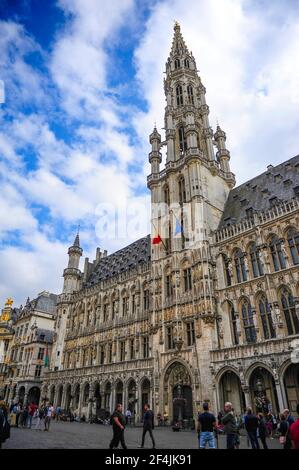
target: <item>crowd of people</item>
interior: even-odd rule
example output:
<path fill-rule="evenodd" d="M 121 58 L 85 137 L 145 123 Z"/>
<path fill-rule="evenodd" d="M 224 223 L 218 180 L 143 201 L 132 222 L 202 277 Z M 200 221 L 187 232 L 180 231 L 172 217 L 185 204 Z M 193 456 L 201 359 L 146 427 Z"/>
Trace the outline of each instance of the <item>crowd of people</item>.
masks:
<path fill-rule="evenodd" d="M 235 414 L 232 403 L 226 402 L 223 410 L 218 413 L 217 417 L 210 411 L 208 403 L 204 403 L 202 412 L 198 413 L 197 431 L 199 449 L 209 448 L 214 449 L 218 447 L 218 437 L 221 433 L 226 435 L 226 449 L 240 449 L 241 436 L 247 435 L 248 444 L 254 449 L 268 449 L 268 440 L 277 437 L 282 449 L 299 449 L 299 418 L 295 419 L 287 408 L 281 414 L 276 416 L 271 411 L 254 413 L 249 407 L 244 415 Z M 22 428 L 49 431 L 51 420 L 62 421 L 87 421 L 83 418 L 79 418 L 75 413 L 70 412 L 66 413 L 58 405 L 55 409 L 52 403 L 43 401 L 39 407 L 33 402 L 27 405 L 15 403 L 8 407 L 3 400 L 0 404 L 0 449 L 2 443 L 10 437 L 10 425 Z M 125 449 L 127 448 L 125 441 L 125 427 L 133 423 L 133 413 L 128 409 L 124 415 L 122 405 L 118 404 L 110 418 L 104 420 L 101 424 L 112 424 L 113 436 L 109 448 L 114 449 L 120 445 Z M 143 429 L 140 447 L 143 449 L 147 432 L 152 442 L 152 448 L 156 447 L 153 431 L 154 427 L 154 414 L 149 404 L 145 404 L 142 422 Z M 299 403 L 296 410 L 299 417 Z"/>
<path fill-rule="evenodd" d="M 223 432 L 226 436 L 226 449 L 239 449 L 241 440 L 241 429 L 247 434 L 248 442 L 253 449 L 268 449 L 267 439 L 273 439 L 277 436 L 283 449 L 299 449 L 299 418 L 296 421 L 287 408 L 278 417 L 269 411 L 265 413 L 259 412 L 256 415 L 249 406 L 244 416 L 235 414 L 232 403 L 227 402 L 224 407 L 224 411 L 219 412 L 216 419 L 215 415 L 209 411 L 209 406 L 207 402 L 203 406 L 203 412 L 199 414 L 198 419 L 199 449 L 212 448 L 216 448 L 216 442 L 219 434 Z M 299 416 L 299 403 L 297 406 L 297 415 Z"/>

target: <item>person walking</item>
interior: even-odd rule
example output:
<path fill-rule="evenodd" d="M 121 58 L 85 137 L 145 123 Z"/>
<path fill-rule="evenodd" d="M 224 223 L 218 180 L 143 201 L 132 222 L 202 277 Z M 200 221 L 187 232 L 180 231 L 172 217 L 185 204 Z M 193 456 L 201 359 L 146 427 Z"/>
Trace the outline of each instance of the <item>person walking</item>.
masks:
<path fill-rule="evenodd" d="M 225 413 L 221 420 L 221 421 L 224 426 L 224 432 L 226 433 L 227 437 L 227 449 L 235 449 L 236 436 L 237 436 L 238 429 L 235 418 L 234 413 L 232 410 L 232 403 L 230 402 L 226 402 L 224 407 L 224 411 Z"/>
<path fill-rule="evenodd" d="M 258 413 L 258 434 L 263 446 L 263 449 L 268 449 L 268 446 L 266 441 L 267 433 L 268 435 L 267 429 L 266 422 L 263 414 L 262 413 Z"/>
<path fill-rule="evenodd" d="M 32 402 L 30 403 L 28 410 L 28 428 L 31 429 L 32 425 L 32 420 L 34 416 L 37 409 L 37 405 Z"/>
<path fill-rule="evenodd" d="M 125 417 L 122 412 L 122 404 L 117 404 L 117 405 L 114 412 L 111 417 L 110 422 L 112 424 L 113 430 L 113 437 L 110 443 L 109 448 L 111 449 L 118 448 L 119 442 L 121 443 L 123 449 L 127 449 L 127 447 L 124 439 L 125 421 Z"/>
<path fill-rule="evenodd" d="M 143 427 L 142 442 L 140 448 L 144 448 L 145 436 L 148 431 L 152 441 L 152 447 L 154 450 L 155 446 L 155 442 L 152 431 L 153 431 L 154 427 L 154 415 L 152 411 L 149 404 L 145 404 L 144 406 Z"/>
<path fill-rule="evenodd" d="M 247 432 L 252 448 L 253 449 L 260 449 L 259 444 L 257 436 L 257 431 L 259 426 L 259 422 L 257 416 L 252 413 L 252 409 L 251 408 L 247 408 L 247 413 L 245 417 L 245 428 Z"/>
<path fill-rule="evenodd" d="M 286 409 L 283 411 L 283 415 L 284 414 L 289 425 L 290 427 L 295 421 L 295 420 L 291 414 L 289 410 L 290 409 Z"/>
<path fill-rule="evenodd" d="M 28 407 L 27 404 L 24 408 L 22 418 L 22 422 L 21 424 L 23 428 L 25 428 L 27 424 L 28 415 L 29 415 Z"/>
<path fill-rule="evenodd" d="M 205 449 L 207 444 L 209 449 L 215 449 L 215 443 L 214 432 L 216 429 L 216 418 L 209 410 L 209 404 L 204 402 L 203 407 L 203 413 L 200 413 L 198 417 L 198 422 L 199 442 L 199 449 Z"/>
<path fill-rule="evenodd" d="M 8 421 L 8 414 L 6 405 L 4 401 L 1 401 L 0 404 L 0 450 L 2 446 L 2 445 L 10 436 L 10 425 Z"/>
<path fill-rule="evenodd" d="M 52 404 L 50 403 L 49 403 L 45 410 L 44 426 L 44 431 L 49 431 L 51 419 L 54 412 L 54 408 Z"/>
<path fill-rule="evenodd" d="M 287 450 L 292 448 L 292 444 L 289 431 L 290 426 L 284 413 L 282 413 L 280 417 L 281 420 L 279 429 L 281 436 L 280 434 L 279 441 L 280 443 L 283 447 L 283 449 Z"/>
<path fill-rule="evenodd" d="M 35 430 L 41 430 L 42 420 L 44 419 L 45 415 L 45 408 L 43 405 L 39 407 L 37 411 L 37 419 L 36 423 Z"/>
<path fill-rule="evenodd" d="M 290 430 L 289 432 L 292 445 L 292 449 L 299 449 L 299 404 L 297 404 L 297 411 L 298 419 L 291 425 Z"/>

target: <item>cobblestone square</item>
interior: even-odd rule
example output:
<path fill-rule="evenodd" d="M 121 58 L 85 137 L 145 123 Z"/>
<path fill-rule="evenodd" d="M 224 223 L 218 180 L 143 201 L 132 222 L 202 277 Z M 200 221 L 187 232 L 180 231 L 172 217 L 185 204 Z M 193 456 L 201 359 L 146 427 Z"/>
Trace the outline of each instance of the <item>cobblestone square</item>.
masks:
<path fill-rule="evenodd" d="M 3 449 L 107 449 L 112 436 L 112 427 L 109 425 L 105 425 L 71 422 L 51 422 L 50 431 L 38 430 L 34 429 L 35 425 L 34 420 L 32 429 L 11 427 L 11 437 L 3 445 Z M 194 431 L 187 431 L 173 432 L 171 427 L 156 427 L 154 431 L 155 438 L 158 449 L 195 449 L 198 447 L 197 442 L 197 433 Z M 125 439 L 129 449 L 136 449 L 140 445 L 142 433 L 142 427 L 127 427 L 125 433 Z M 269 448 L 281 448 L 277 439 L 271 440 L 267 440 Z M 247 449 L 248 445 L 246 436 L 242 436 L 240 449 Z M 225 448 L 225 436 L 218 436 L 219 448 Z M 151 448 L 151 442 L 149 436 L 146 436 L 145 448 Z"/>

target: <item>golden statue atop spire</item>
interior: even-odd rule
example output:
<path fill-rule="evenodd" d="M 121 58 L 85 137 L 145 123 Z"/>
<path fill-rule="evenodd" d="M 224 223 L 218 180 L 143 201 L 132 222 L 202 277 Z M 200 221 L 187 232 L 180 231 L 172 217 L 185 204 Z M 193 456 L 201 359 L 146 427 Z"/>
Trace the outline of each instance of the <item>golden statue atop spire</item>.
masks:
<path fill-rule="evenodd" d="M 180 31 L 180 25 L 178 21 L 174 20 L 174 30 L 179 29 Z"/>
<path fill-rule="evenodd" d="M 5 306 L 7 306 L 11 307 L 14 301 L 13 300 L 10 296 L 6 301 L 5 304 Z"/>
<path fill-rule="evenodd" d="M 0 316 L 0 321 L 5 323 L 9 321 L 10 319 L 10 313 L 12 309 L 13 299 L 10 297 L 6 300 L 4 309 L 2 309 L 1 318 Z"/>

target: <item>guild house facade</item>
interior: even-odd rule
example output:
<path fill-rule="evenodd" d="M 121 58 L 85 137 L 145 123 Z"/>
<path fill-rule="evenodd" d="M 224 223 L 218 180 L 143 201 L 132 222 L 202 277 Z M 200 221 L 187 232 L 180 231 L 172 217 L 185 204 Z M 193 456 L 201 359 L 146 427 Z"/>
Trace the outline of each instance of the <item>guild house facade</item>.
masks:
<path fill-rule="evenodd" d="M 215 412 L 222 409 L 225 401 L 232 401 L 237 414 L 250 404 L 255 410 L 280 410 L 287 406 L 294 414 L 299 398 L 299 368 L 297 350 L 299 337 L 299 155 L 275 167 L 269 165 L 264 173 L 237 187 L 230 166 L 230 153 L 226 147 L 226 135 L 218 125 L 214 133 L 209 122 L 209 108 L 205 100 L 206 90 L 200 79 L 194 57 L 185 44 L 180 28 L 176 22 L 170 55 L 166 63 L 164 86 L 166 100 L 164 141 L 155 127 L 150 137 L 151 151 L 148 156 L 152 171 L 147 180 L 152 206 L 151 234 L 110 255 L 98 248 L 93 263 L 86 258 L 83 272 L 78 268 L 82 251 L 78 234 L 69 250 L 69 263 L 65 270 L 63 291 L 58 298 L 51 366 L 43 385 L 42 395 L 59 405 L 89 419 L 112 411 L 117 402 L 134 411 L 135 420 L 140 420 L 143 404 L 148 401 L 156 413 L 168 423 L 182 420 L 189 426 L 203 401 L 208 401 Z M 161 169 L 161 149 L 166 146 L 166 165 Z"/>

